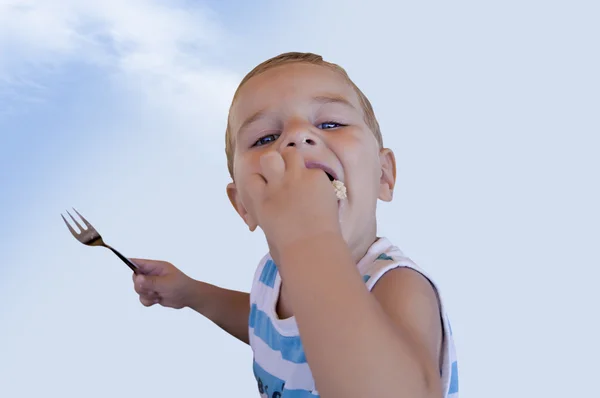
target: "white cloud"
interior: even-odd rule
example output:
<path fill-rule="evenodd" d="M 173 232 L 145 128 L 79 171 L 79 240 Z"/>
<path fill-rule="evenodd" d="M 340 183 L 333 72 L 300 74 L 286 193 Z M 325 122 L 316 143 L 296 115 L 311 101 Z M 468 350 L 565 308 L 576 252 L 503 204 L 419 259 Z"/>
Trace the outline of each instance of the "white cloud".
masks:
<path fill-rule="evenodd" d="M 234 89 L 240 77 L 222 68 L 212 66 L 207 62 L 228 42 L 227 34 L 221 28 L 215 13 L 207 8 L 181 1 L 169 2 L 134 0 L 125 2 L 114 0 L 97 1 L 57 0 L 51 1 L 5 1 L 0 4 L 0 88 L 4 93 L 17 92 L 22 98 L 25 92 L 32 98 L 43 94 L 40 90 L 31 90 L 31 85 L 40 85 L 49 73 L 72 63 L 84 64 L 105 69 L 112 82 L 125 93 L 133 95 L 146 111 L 167 115 L 169 120 L 192 121 L 200 108 L 208 114 L 224 116 Z"/>

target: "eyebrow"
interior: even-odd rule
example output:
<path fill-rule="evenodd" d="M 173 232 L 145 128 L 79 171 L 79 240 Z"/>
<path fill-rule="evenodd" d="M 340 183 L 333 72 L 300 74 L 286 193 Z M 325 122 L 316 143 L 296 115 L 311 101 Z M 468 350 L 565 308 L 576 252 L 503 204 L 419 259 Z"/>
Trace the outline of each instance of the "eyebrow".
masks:
<path fill-rule="evenodd" d="M 322 96 L 317 96 L 312 98 L 313 102 L 315 102 L 322 105 L 326 104 L 335 103 L 343 105 L 352 109 L 356 109 L 354 105 L 344 97 L 336 95 L 320 95 Z"/>
<path fill-rule="evenodd" d="M 255 122 L 266 117 L 268 111 L 264 110 L 260 110 L 248 118 L 243 122 L 238 130 L 238 132 L 240 132 L 244 130 L 248 125 L 250 125 Z"/>
<path fill-rule="evenodd" d="M 342 105 L 350 108 L 356 111 L 356 107 L 349 101 L 342 96 L 334 95 L 322 95 L 311 98 L 312 102 L 322 105 L 329 104 L 333 103 Z M 237 132 L 243 131 L 246 127 L 266 117 L 269 112 L 263 109 L 256 112 L 245 120 L 241 125 Z"/>

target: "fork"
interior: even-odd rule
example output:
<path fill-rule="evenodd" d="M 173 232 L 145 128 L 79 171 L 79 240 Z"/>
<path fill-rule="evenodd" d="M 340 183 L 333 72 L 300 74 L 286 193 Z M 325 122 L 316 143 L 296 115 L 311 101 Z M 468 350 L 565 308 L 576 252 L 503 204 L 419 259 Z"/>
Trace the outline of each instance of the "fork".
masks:
<path fill-rule="evenodd" d="M 125 263 L 126 263 L 133 272 L 137 274 L 140 272 L 138 267 L 131 261 L 124 256 L 115 249 L 105 243 L 100 235 L 94 227 L 74 208 L 73 209 L 85 224 L 88 229 L 83 229 L 76 219 L 67 211 L 67 213 L 81 232 L 78 234 L 61 213 L 61 216 L 72 234 L 79 242 L 89 246 L 102 246 L 109 249 Z"/>

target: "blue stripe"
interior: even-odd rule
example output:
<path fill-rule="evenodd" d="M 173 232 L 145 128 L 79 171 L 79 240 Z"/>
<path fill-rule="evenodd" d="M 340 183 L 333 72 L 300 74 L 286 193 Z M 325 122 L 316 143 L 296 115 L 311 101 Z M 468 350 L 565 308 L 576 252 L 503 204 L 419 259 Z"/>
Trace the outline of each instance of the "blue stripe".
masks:
<path fill-rule="evenodd" d="M 371 276 L 369 275 L 364 275 L 363 278 L 363 280 L 365 283 L 369 280 Z"/>
<path fill-rule="evenodd" d="M 253 369 L 256 380 L 257 380 L 259 393 L 265 395 L 270 398 L 272 397 L 277 398 L 318 398 L 321 396 L 310 393 L 310 391 L 302 389 L 295 389 L 293 390 L 285 389 L 285 384 L 283 380 L 267 372 L 254 361 L 253 365 Z"/>
<path fill-rule="evenodd" d="M 448 394 L 453 394 L 458 393 L 459 388 L 458 377 L 458 369 L 457 360 L 452 363 L 451 371 L 450 384 Z"/>
<path fill-rule="evenodd" d="M 392 260 L 394 259 L 385 253 L 383 253 L 379 255 L 376 260 Z"/>
<path fill-rule="evenodd" d="M 306 358 L 301 341 L 300 336 L 283 336 L 276 330 L 272 322 L 266 313 L 258 309 L 256 304 L 252 304 L 249 319 L 249 327 L 254 329 L 254 335 L 262 340 L 273 350 L 281 352 L 283 359 L 295 363 L 306 363 Z"/>
<path fill-rule="evenodd" d="M 270 287 L 274 287 L 274 283 L 277 273 L 277 268 L 274 262 L 270 258 L 266 263 L 262 271 L 260 276 L 259 281 L 266 285 Z"/>

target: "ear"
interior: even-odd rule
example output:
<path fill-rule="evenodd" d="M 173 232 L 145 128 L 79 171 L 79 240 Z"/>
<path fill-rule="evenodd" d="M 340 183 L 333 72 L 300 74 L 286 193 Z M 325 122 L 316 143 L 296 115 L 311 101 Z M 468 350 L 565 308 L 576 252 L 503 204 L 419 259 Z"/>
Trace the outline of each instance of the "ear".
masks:
<path fill-rule="evenodd" d="M 395 156 L 392 150 L 387 148 L 380 149 L 379 155 L 381 171 L 379 194 L 379 199 L 383 201 L 390 202 L 393 198 L 393 191 L 395 186 L 396 174 L 396 167 Z"/>
<path fill-rule="evenodd" d="M 253 217 L 247 210 L 244 206 L 240 198 L 240 196 L 236 186 L 234 182 L 232 182 L 227 185 L 227 194 L 232 205 L 236 211 L 244 221 L 251 231 L 253 231 L 257 228 L 257 224 Z"/>

